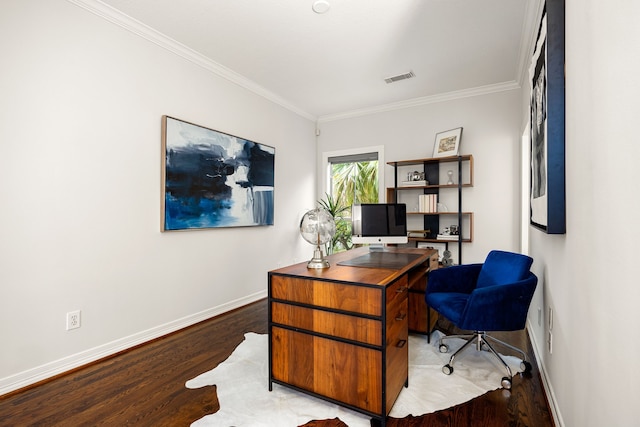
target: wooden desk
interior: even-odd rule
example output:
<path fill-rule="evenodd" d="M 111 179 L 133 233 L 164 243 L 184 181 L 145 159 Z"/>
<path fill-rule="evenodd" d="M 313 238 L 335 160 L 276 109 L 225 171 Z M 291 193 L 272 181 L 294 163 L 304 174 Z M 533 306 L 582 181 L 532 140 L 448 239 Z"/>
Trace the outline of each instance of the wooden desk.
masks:
<path fill-rule="evenodd" d="M 420 314 L 417 302 L 410 310 L 409 297 L 412 286 L 418 287 L 424 292 L 427 272 L 432 268 L 437 268 L 437 251 L 428 249 L 388 248 L 381 254 L 370 253 L 367 247 L 328 256 L 331 266 L 327 269 L 306 269 L 306 262 L 268 272 L 269 324 L 269 389 L 275 382 L 350 408 L 379 419 L 383 427 L 386 418 L 403 386 L 408 385 L 408 333 L 411 316 L 426 316 L 426 305 Z M 340 265 L 365 263 L 369 266 Z"/>

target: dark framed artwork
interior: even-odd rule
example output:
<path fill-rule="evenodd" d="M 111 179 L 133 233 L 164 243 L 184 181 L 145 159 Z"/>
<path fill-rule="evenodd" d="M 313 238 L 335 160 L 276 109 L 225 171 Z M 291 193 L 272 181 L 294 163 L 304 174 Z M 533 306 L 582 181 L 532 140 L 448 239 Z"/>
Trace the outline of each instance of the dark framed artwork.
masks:
<path fill-rule="evenodd" d="M 530 192 L 530 224 L 549 234 L 564 234 L 566 230 L 565 142 L 565 84 L 564 65 L 565 61 L 564 26 L 564 0 L 547 0 L 544 9 L 530 70 L 531 95 L 530 106 L 531 133 Z"/>
<path fill-rule="evenodd" d="M 274 180 L 275 148 L 167 116 L 162 116 L 162 231 L 274 225 Z"/>

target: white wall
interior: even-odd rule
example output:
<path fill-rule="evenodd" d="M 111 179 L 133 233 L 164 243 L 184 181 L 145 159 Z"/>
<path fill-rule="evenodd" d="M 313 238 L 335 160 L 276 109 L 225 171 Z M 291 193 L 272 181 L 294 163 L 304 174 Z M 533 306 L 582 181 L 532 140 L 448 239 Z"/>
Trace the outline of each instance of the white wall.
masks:
<path fill-rule="evenodd" d="M 532 228 L 530 245 L 541 292 L 536 303 L 553 309 L 553 353 L 549 353 L 546 343 L 549 319 L 545 316 L 542 328 L 533 323 L 532 331 L 542 354 L 547 378 L 559 410 L 562 426 L 627 426 L 639 424 L 635 405 L 640 395 L 640 372 L 637 361 L 640 345 L 635 335 L 640 318 L 640 287 L 637 282 L 637 247 L 640 225 L 635 216 L 639 205 L 634 188 L 640 180 L 640 145 L 636 140 L 639 109 L 640 84 L 637 76 L 640 65 L 640 27 L 636 24 L 640 11 L 640 3 L 627 0 L 615 0 L 611 2 L 566 0 L 566 142 L 567 234 L 562 236 L 550 236 Z"/>
<path fill-rule="evenodd" d="M 463 126 L 460 153 L 474 155 L 474 187 L 464 189 L 463 210 L 474 211 L 474 242 L 464 245 L 462 262 L 481 262 L 491 249 L 519 250 L 519 193 L 520 117 L 521 93 L 517 89 L 497 93 L 460 99 L 356 117 L 321 122 L 319 126 L 321 133 L 318 139 L 318 153 L 362 147 L 384 145 L 385 162 L 432 157 L 436 133 Z M 386 186 L 393 187 L 393 167 L 386 166 Z M 457 253 L 453 250 L 453 258 L 457 260 Z"/>
<path fill-rule="evenodd" d="M 5 0 L 0 18 L 0 50 L 4 55 L 0 78 L 0 201 L 0 390 L 0 394 L 101 354 L 264 296 L 267 270 L 305 257 L 309 250 L 296 231 L 300 213 L 314 204 L 316 184 L 314 162 L 315 150 L 312 123 L 158 46 L 65 1 Z M 638 113 L 640 30 L 635 21 L 640 14 L 640 4 L 629 0 L 608 2 L 567 0 L 567 235 L 551 237 L 531 228 L 531 252 L 540 283 L 534 307 L 541 306 L 545 315 L 541 326 L 529 323 L 563 426 L 635 425 L 634 404 L 640 394 L 640 373 L 635 358 L 640 346 L 633 334 L 639 319 L 640 288 L 635 281 L 635 248 L 640 226 L 633 216 L 638 205 L 633 188 L 640 179 L 637 163 L 640 147 L 634 140 Z M 518 250 L 518 142 L 521 134 L 520 93 L 513 91 L 321 123 L 318 152 L 384 144 L 387 161 L 430 156 L 435 133 L 463 125 L 461 152 L 475 155 L 475 187 L 466 191 L 465 208 L 475 211 L 475 241 L 465 247 L 463 262 L 480 261 L 491 247 Z M 160 234 L 160 118 L 164 113 L 276 147 L 276 226 Z M 68 332 L 63 329 L 66 311 L 83 309 L 83 328 Z M 554 308 L 554 353 L 546 351 L 547 307 Z"/>
<path fill-rule="evenodd" d="M 297 229 L 300 211 L 315 204 L 315 123 L 296 114 L 67 1 L 4 0 L 0 17 L 0 48 L 3 66 L 0 72 L 0 201 L 0 346 L 0 394 L 100 356 L 265 296 L 268 270 L 309 257 L 311 248 L 300 239 Z M 165 114 L 276 147 L 275 226 L 160 233 L 161 115 Z M 82 328 L 65 331 L 65 312 L 82 309 Z"/>

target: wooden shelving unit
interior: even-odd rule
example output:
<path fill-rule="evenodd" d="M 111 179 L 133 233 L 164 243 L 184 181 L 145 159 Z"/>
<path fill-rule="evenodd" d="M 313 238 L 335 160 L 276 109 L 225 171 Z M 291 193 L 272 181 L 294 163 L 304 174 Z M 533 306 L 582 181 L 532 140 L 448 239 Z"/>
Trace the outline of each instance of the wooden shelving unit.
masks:
<path fill-rule="evenodd" d="M 463 194 L 463 189 L 473 187 L 473 155 L 467 155 L 436 158 L 427 158 L 396 161 L 386 163 L 394 168 L 394 186 L 387 188 L 387 201 L 398 203 L 398 196 L 400 192 L 411 192 L 416 193 L 416 200 L 420 194 L 435 194 L 439 197 L 446 191 L 457 191 L 457 209 L 444 212 L 423 212 L 407 209 L 407 216 L 414 216 L 418 215 L 423 217 L 423 229 L 431 232 L 425 237 L 410 237 L 410 242 L 424 242 L 443 243 L 447 246 L 452 243 L 458 245 L 458 263 L 462 264 L 462 244 L 473 242 L 473 212 L 462 210 Z M 422 168 L 427 185 L 403 185 L 399 175 L 401 170 L 409 167 Z M 452 219 L 454 216 L 456 220 L 459 230 L 458 240 L 447 240 L 437 239 L 437 235 L 441 230 L 441 220 Z M 444 164 L 456 169 L 454 184 L 441 184 L 441 168 Z"/>

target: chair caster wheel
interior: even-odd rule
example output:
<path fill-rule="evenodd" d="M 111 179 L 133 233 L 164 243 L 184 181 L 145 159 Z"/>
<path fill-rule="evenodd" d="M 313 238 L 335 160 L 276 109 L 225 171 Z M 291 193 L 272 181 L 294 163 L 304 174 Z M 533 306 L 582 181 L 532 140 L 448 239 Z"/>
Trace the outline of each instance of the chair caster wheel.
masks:
<path fill-rule="evenodd" d="M 447 353 L 449 349 L 448 345 L 444 344 L 440 344 L 439 348 L 439 352 L 442 353 Z"/>
<path fill-rule="evenodd" d="M 520 365 L 521 370 L 523 373 L 527 373 L 531 372 L 532 368 L 531 362 L 530 364 L 529 362 L 523 360 Z"/>
<path fill-rule="evenodd" d="M 511 379 L 508 377 L 503 377 L 501 383 L 502 387 L 507 390 L 510 390 L 512 385 Z"/>
<path fill-rule="evenodd" d="M 446 365 L 444 365 L 442 369 L 442 372 L 447 375 L 451 375 L 452 374 L 454 370 L 452 366 L 448 364 Z"/>

